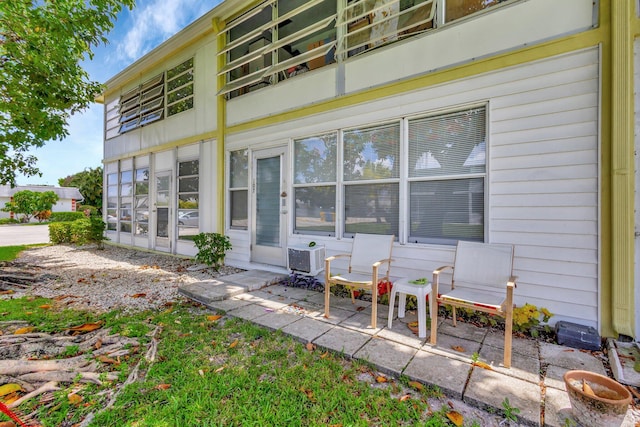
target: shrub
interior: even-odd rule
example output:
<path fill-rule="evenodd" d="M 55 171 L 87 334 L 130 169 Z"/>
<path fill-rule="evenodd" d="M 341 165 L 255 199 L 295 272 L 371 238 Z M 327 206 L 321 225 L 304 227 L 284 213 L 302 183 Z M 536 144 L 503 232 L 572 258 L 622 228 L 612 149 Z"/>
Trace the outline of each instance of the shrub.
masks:
<path fill-rule="evenodd" d="M 102 242 L 106 239 L 104 232 L 106 225 L 100 218 L 96 217 L 88 218 L 84 217 L 72 222 L 57 222 L 49 224 L 49 229 L 50 241 L 55 244 L 68 243 L 73 243 L 79 245 L 90 243 L 97 243 L 99 249 L 103 248 Z"/>
<path fill-rule="evenodd" d="M 52 212 L 49 218 L 49 222 L 69 222 L 84 218 L 86 217 L 83 212 Z"/>
<path fill-rule="evenodd" d="M 54 244 L 71 243 L 71 222 L 53 222 L 55 223 L 50 223 L 48 227 L 49 231 L 49 235 L 50 241 Z"/>
<path fill-rule="evenodd" d="M 20 222 L 18 220 L 10 218 L 0 218 L 0 225 L 11 224 L 16 224 Z"/>
<path fill-rule="evenodd" d="M 534 337 L 538 337 L 540 330 L 547 334 L 551 333 L 551 328 L 547 323 L 553 315 L 545 308 L 539 308 L 534 305 L 526 303 L 521 307 L 516 307 L 513 312 L 513 329 L 518 332 L 529 333 Z"/>
<path fill-rule="evenodd" d="M 52 213 L 50 210 L 43 210 L 45 211 L 40 211 L 35 214 L 35 218 L 39 221 L 38 222 L 46 221 L 45 220 L 49 219 Z"/>
<path fill-rule="evenodd" d="M 98 210 L 95 206 L 87 205 L 80 205 L 80 203 L 77 207 L 77 211 L 85 214 L 85 216 L 94 216 L 98 215 Z"/>
<path fill-rule="evenodd" d="M 232 248 L 228 236 L 217 233 L 200 233 L 193 238 L 195 244 L 198 249 L 198 253 L 195 258 L 197 261 L 213 267 L 216 271 L 223 264 L 226 252 Z"/>

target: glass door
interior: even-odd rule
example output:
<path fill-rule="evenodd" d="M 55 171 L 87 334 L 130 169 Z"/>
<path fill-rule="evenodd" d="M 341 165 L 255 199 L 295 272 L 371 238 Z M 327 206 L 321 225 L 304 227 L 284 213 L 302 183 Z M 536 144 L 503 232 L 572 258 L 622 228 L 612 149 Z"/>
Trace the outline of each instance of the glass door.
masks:
<path fill-rule="evenodd" d="M 253 165 L 254 175 L 252 189 L 253 218 L 251 256 L 251 261 L 280 266 L 286 266 L 286 233 L 287 201 L 286 184 L 283 171 L 286 163 L 286 146 L 272 149 L 264 150 L 254 152 Z"/>
<path fill-rule="evenodd" d="M 171 249 L 172 224 L 171 217 L 171 171 L 163 171 L 155 174 L 155 200 L 153 213 L 155 217 L 155 249 L 169 252 Z"/>

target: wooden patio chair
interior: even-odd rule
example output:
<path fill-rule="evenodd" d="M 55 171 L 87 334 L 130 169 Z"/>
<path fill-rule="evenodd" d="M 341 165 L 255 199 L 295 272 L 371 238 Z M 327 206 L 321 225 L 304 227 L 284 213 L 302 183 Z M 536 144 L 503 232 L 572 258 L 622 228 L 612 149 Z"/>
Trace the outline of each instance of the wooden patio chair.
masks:
<path fill-rule="evenodd" d="M 325 259 L 325 318 L 329 318 L 330 296 L 330 287 L 339 284 L 350 288 L 352 303 L 355 303 L 354 290 L 363 289 L 372 291 L 372 302 L 371 327 L 376 328 L 377 312 L 378 283 L 382 280 L 389 280 L 389 276 L 391 260 L 391 253 L 394 239 L 394 235 L 380 235 L 356 233 L 353 242 L 351 254 L 339 254 Z M 348 272 L 335 274 L 331 271 L 331 262 L 338 258 L 349 258 Z"/>
<path fill-rule="evenodd" d="M 437 338 L 437 311 L 438 303 L 453 306 L 453 326 L 456 326 L 456 306 L 497 315 L 505 318 L 504 365 L 508 369 L 511 365 L 512 329 L 513 313 L 513 292 L 516 285 L 516 277 L 512 275 L 514 249 L 513 245 L 503 244 L 492 244 L 463 241 L 459 241 L 456 250 L 454 266 L 444 266 L 437 269 L 433 272 L 432 294 L 430 311 L 431 319 L 431 344 L 435 346 Z M 453 272 L 450 292 L 439 295 L 439 281 L 441 273 L 451 268 Z"/>

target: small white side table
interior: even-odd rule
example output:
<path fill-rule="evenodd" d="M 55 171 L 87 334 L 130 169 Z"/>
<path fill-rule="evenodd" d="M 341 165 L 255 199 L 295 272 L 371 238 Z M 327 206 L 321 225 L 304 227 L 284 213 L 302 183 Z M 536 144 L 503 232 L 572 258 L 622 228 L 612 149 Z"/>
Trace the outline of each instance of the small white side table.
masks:
<path fill-rule="evenodd" d="M 426 338 L 426 296 L 431 294 L 432 288 L 431 283 L 421 285 L 409 283 L 409 279 L 405 278 L 400 278 L 393 283 L 392 289 L 389 302 L 389 306 L 388 327 L 391 328 L 396 294 L 399 294 L 398 307 L 398 318 L 405 318 L 406 295 L 413 295 L 417 297 L 418 311 L 418 334 L 419 338 Z"/>

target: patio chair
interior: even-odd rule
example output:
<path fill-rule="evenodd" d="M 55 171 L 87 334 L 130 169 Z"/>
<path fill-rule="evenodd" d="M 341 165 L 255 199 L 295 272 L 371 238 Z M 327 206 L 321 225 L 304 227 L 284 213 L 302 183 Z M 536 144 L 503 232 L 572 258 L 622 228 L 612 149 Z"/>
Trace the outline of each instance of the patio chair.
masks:
<path fill-rule="evenodd" d="M 516 277 L 512 275 L 514 246 L 506 244 L 491 244 L 463 241 L 459 241 L 456 250 L 454 266 L 444 266 L 437 269 L 433 272 L 432 294 L 430 311 L 431 319 L 431 344 L 435 346 L 437 338 L 437 311 L 438 303 L 453 306 L 453 326 L 456 326 L 456 306 L 497 315 L 505 318 L 504 360 L 503 365 L 508 368 L 511 366 L 512 325 L 513 317 L 513 291 L 516 286 Z M 449 269 L 453 269 L 453 273 L 450 292 L 439 294 L 439 286 L 440 274 Z"/>
<path fill-rule="evenodd" d="M 376 328 L 377 311 L 378 283 L 382 280 L 389 280 L 389 276 L 391 260 L 391 253 L 394 239 L 394 235 L 379 235 L 356 233 L 353 242 L 351 254 L 339 254 L 325 259 L 325 317 L 329 318 L 330 296 L 330 287 L 334 285 L 343 285 L 349 288 L 352 301 L 355 305 L 354 290 L 360 289 L 371 290 L 372 298 L 371 327 Z M 339 258 L 349 258 L 348 272 L 337 274 L 333 273 L 331 269 L 331 262 Z"/>

